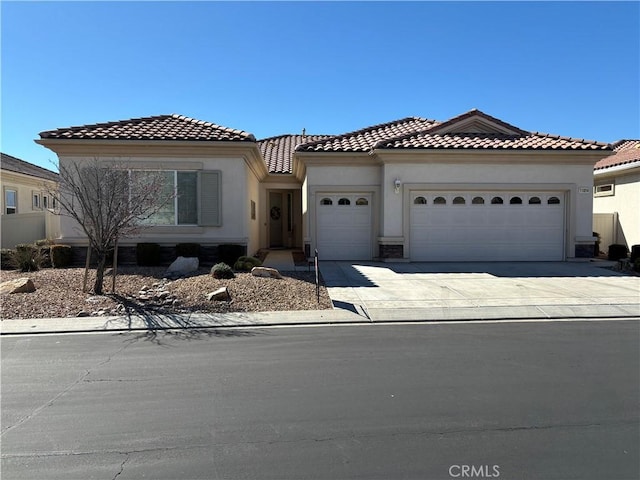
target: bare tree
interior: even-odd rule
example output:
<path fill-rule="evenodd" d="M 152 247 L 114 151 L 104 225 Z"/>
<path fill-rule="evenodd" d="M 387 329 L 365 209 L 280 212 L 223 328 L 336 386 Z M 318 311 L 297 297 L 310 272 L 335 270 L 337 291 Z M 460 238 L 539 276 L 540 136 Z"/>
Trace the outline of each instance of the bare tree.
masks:
<path fill-rule="evenodd" d="M 58 190 L 48 192 L 58 203 L 61 215 L 70 217 L 77 222 L 88 239 L 90 249 L 96 256 L 96 276 L 93 292 L 100 296 L 103 292 L 103 282 L 108 254 L 120 239 L 137 234 L 146 227 L 145 222 L 171 200 L 175 195 L 170 185 L 165 185 L 165 175 L 160 171 L 132 171 L 123 163 L 100 161 L 97 157 L 90 160 L 67 161 L 59 164 L 59 183 Z"/>

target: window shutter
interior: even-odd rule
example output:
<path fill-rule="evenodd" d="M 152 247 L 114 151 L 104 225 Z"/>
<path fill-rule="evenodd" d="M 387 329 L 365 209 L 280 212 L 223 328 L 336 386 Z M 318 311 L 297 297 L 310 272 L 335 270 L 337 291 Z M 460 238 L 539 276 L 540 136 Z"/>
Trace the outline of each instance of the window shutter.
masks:
<path fill-rule="evenodd" d="M 198 177 L 199 205 L 199 213 L 198 224 L 202 226 L 221 226 L 221 171 L 198 171 Z"/>

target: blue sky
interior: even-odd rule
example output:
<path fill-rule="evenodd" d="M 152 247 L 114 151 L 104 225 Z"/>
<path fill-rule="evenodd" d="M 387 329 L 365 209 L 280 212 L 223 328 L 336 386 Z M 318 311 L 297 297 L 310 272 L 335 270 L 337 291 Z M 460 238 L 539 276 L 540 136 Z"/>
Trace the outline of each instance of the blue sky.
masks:
<path fill-rule="evenodd" d="M 1 2 L 1 151 L 51 169 L 55 154 L 33 142 L 41 131 L 63 127 L 169 113 L 176 113 L 251 132 L 259 138 L 288 133 L 337 134 L 409 116 L 445 120 L 475 107 L 523 129 L 609 142 L 640 137 L 640 4 L 636 2 L 406 2 L 191 2 L 37 2 Z"/>

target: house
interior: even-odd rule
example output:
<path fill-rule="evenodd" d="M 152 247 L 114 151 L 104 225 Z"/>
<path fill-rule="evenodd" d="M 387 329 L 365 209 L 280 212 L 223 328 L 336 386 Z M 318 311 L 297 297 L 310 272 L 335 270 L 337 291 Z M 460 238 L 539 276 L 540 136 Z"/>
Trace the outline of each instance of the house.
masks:
<path fill-rule="evenodd" d="M 340 135 L 284 135 L 256 140 L 253 134 L 178 115 L 165 115 L 44 131 L 36 142 L 56 152 L 61 163 L 92 158 L 126 161 L 132 169 L 168 171 L 179 193 L 170 218 L 126 242 L 151 241 L 166 245 L 189 241 L 212 246 L 231 243 L 244 245 L 248 253 L 275 247 L 303 248 L 308 255 L 317 248 L 322 259 L 415 261 L 534 260 L 564 260 L 593 255 L 592 210 L 593 165 L 612 150 L 607 144 L 525 131 L 476 109 L 442 122 L 418 117 L 409 117 Z M 67 244 L 86 245 L 77 226 L 64 218 L 61 235 Z M 191 212 L 183 219 L 177 212 Z"/>
<path fill-rule="evenodd" d="M 2 188 L 1 227 L 1 242 L 2 248 L 11 248 L 20 243 L 30 243 L 40 239 L 57 237 L 59 233 L 59 221 L 57 216 L 53 215 L 50 211 L 56 208 L 55 201 L 47 192 L 56 187 L 59 174 L 1 152 L 0 173 L 0 183 Z"/>
<path fill-rule="evenodd" d="M 615 154 L 602 159 L 595 164 L 594 171 L 594 189 L 593 194 L 594 230 L 602 235 L 601 250 L 606 252 L 609 244 L 625 244 L 630 250 L 633 245 L 640 245 L 640 215 L 638 206 L 640 205 L 640 140 L 634 140 L 621 140 L 611 145 Z"/>

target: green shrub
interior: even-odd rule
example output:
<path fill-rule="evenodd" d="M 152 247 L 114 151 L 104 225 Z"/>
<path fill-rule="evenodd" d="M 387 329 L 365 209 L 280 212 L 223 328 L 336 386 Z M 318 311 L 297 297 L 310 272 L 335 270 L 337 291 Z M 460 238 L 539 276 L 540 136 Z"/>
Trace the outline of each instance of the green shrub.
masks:
<path fill-rule="evenodd" d="M 54 268 L 64 268 L 70 266 L 72 261 L 72 250 L 71 246 L 67 245 L 52 245 L 50 248 L 50 253 L 51 263 Z"/>
<path fill-rule="evenodd" d="M 218 246 L 218 254 L 219 262 L 225 263 L 229 265 L 233 265 L 240 256 L 244 255 L 246 250 L 245 246 L 236 244 L 225 244 Z"/>
<path fill-rule="evenodd" d="M 9 256 L 9 262 L 14 268 L 24 272 L 36 271 L 40 269 L 45 259 L 40 248 L 30 244 L 21 244 L 16 245 L 16 249 L 11 252 Z"/>
<path fill-rule="evenodd" d="M 241 256 L 235 263 L 233 269 L 237 271 L 241 271 L 248 272 L 254 267 L 262 265 L 262 262 L 258 259 L 254 257 L 245 256 Z"/>
<path fill-rule="evenodd" d="M 196 243 L 181 243 L 176 245 L 175 249 L 176 251 L 176 257 L 182 256 L 183 257 L 198 257 L 199 259 L 200 253 L 200 244 Z"/>
<path fill-rule="evenodd" d="M 11 265 L 10 261 L 12 254 L 14 250 L 3 248 L 4 249 L 0 249 L 0 268 L 5 269 L 14 269 L 13 265 Z"/>
<path fill-rule="evenodd" d="M 160 245 L 156 243 L 138 243 L 136 246 L 136 260 L 138 266 L 156 266 L 160 264 L 161 260 Z"/>
<path fill-rule="evenodd" d="M 214 265 L 211 270 L 211 274 L 214 278 L 219 279 L 231 279 L 235 277 L 235 275 L 233 271 L 229 265 L 225 263 L 219 263 Z"/>
<path fill-rule="evenodd" d="M 608 246 L 608 260 L 616 260 L 623 259 L 627 257 L 628 250 L 626 245 L 618 244 L 613 244 Z"/>

